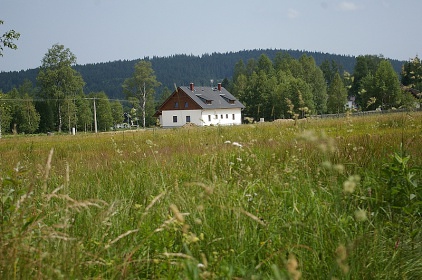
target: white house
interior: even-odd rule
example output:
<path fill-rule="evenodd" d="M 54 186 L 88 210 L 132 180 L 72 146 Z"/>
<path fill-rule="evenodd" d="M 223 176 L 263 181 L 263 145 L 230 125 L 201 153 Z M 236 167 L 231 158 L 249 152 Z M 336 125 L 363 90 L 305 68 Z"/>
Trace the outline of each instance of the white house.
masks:
<path fill-rule="evenodd" d="M 190 123 L 200 126 L 219 125 L 236 125 L 242 123 L 241 111 L 245 106 L 241 103 L 219 83 L 217 87 L 195 87 L 193 83 L 188 86 L 178 87 L 170 96 L 159 108 L 155 115 L 159 120 L 161 127 L 179 127 L 184 125 Z"/>

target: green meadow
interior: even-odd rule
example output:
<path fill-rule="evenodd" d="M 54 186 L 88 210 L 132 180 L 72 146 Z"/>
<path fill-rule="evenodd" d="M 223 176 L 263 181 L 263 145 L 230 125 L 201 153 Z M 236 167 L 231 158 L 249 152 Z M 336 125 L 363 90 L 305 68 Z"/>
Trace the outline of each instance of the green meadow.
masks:
<path fill-rule="evenodd" d="M 422 113 L 411 112 L 335 119 L 311 119 L 299 121 L 280 121 L 228 127 L 188 127 L 176 129 L 158 129 L 70 135 L 7 136 L 0 139 L 0 279 L 422 279 Z"/>

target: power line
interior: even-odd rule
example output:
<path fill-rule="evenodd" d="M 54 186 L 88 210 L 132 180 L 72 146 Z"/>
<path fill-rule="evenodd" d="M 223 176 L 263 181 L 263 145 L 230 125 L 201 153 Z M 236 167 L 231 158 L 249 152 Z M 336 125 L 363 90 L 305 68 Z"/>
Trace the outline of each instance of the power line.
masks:
<path fill-rule="evenodd" d="M 60 98 L 55 99 L 47 98 L 46 100 L 45 98 L 41 99 L 37 98 L 32 99 L 10 98 L 1 98 L 0 96 L 0 101 L 4 101 L 23 102 L 38 102 L 51 101 L 55 101 L 66 100 L 66 99 L 67 98 L 59 99 Z M 87 97 L 85 98 L 81 98 L 79 99 L 88 100 L 94 100 L 92 99 L 99 100 L 111 101 L 126 102 L 132 102 L 128 100 L 117 99 L 103 98 L 91 97 Z M 72 98 L 67 100 L 73 100 L 71 101 L 79 100 L 78 98 Z"/>

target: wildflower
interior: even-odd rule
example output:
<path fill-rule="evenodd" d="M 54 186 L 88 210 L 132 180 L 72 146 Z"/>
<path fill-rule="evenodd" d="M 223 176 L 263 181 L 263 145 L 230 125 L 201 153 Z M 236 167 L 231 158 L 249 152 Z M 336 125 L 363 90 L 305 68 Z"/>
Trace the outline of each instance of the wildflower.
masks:
<path fill-rule="evenodd" d="M 183 234 L 183 237 L 186 244 L 189 244 L 198 242 L 200 240 L 194 233 L 190 232 L 187 234 Z"/>
<path fill-rule="evenodd" d="M 315 134 L 315 132 L 310 130 L 307 130 L 303 132 L 300 136 L 301 138 L 310 142 L 314 142 L 318 140 L 318 138 Z"/>
<path fill-rule="evenodd" d="M 327 161 L 323 161 L 325 162 L 322 162 L 322 167 L 326 169 L 331 169 L 332 167 L 332 166 L 331 162 Z"/>
<path fill-rule="evenodd" d="M 231 142 L 232 141 L 228 140 L 223 143 L 225 144 L 231 144 Z"/>
<path fill-rule="evenodd" d="M 239 147 L 243 147 L 242 146 L 241 144 L 237 142 L 233 142 L 232 145 Z"/>
<path fill-rule="evenodd" d="M 362 209 L 357 209 L 359 210 L 356 210 L 354 214 L 355 214 L 355 218 L 358 222 L 362 222 L 367 220 L 367 215 L 366 211 Z"/>
<path fill-rule="evenodd" d="M 360 176 L 358 175 L 351 175 L 353 176 L 349 176 L 349 177 L 343 184 L 343 191 L 346 193 L 353 193 L 356 187 L 360 181 Z"/>
<path fill-rule="evenodd" d="M 340 164 L 335 164 L 333 167 L 333 169 L 339 173 L 339 174 L 343 174 L 345 167 L 344 169 L 344 165 Z"/>
<path fill-rule="evenodd" d="M 344 245 L 340 245 L 336 250 L 336 254 L 337 258 L 336 259 L 339 266 L 343 272 L 345 274 L 349 272 L 349 267 L 347 263 L 347 251 L 345 246 Z"/>

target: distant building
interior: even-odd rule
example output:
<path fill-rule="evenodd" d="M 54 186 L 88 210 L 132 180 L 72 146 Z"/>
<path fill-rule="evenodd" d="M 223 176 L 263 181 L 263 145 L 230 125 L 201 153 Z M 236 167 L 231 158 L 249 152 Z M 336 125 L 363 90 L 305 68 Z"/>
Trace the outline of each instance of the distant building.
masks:
<path fill-rule="evenodd" d="M 348 110 L 353 110 L 357 109 L 357 107 L 355 101 L 355 96 L 351 96 L 348 100 L 346 104 L 345 105 L 345 109 Z"/>
<path fill-rule="evenodd" d="M 193 83 L 188 86 L 178 87 L 164 103 L 159 108 L 154 116 L 158 118 L 159 122 L 162 127 L 179 127 L 189 123 L 200 126 L 219 125 L 237 125 L 242 123 L 241 110 L 246 107 L 239 101 L 219 83 L 217 87 L 195 87 Z"/>

